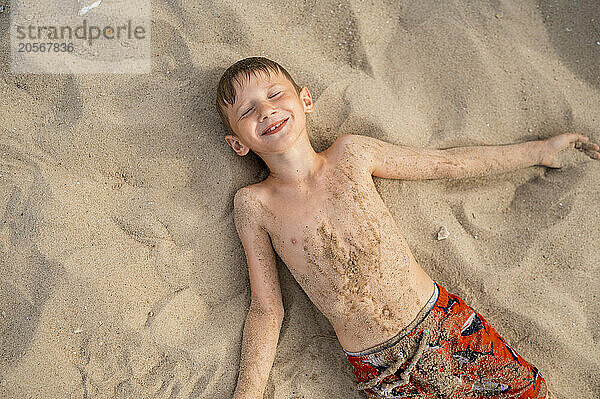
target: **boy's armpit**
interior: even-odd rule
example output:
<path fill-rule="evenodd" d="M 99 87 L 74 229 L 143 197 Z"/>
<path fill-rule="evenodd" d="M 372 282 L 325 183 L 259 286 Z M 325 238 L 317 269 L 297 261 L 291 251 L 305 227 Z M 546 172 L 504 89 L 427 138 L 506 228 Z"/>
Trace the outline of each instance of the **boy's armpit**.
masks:
<path fill-rule="evenodd" d="M 265 313 L 283 317 L 283 305 L 276 264 L 275 254 L 267 231 L 263 228 L 260 222 L 261 218 L 260 214 L 261 206 L 257 197 L 251 188 L 245 187 L 236 192 L 234 199 L 234 220 L 237 232 L 243 245 L 247 261 L 253 305 L 257 305 Z"/>

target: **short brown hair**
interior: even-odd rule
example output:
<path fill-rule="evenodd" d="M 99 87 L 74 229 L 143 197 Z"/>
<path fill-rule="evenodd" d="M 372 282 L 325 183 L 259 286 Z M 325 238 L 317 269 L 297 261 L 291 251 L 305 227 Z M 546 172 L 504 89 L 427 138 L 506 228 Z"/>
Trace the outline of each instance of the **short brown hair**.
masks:
<path fill-rule="evenodd" d="M 289 73 L 280 65 L 276 62 L 263 57 L 249 57 L 236 62 L 225 71 L 220 80 L 217 87 L 216 106 L 217 110 L 225 126 L 230 132 L 235 134 L 231 127 L 226 113 L 225 108 L 234 104 L 236 95 L 233 83 L 237 81 L 238 84 L 242 84 L 241 78 L 247 78 L 252 74 L 256 75 L 257 72 L 262 72 L 270 76 L 273 74 L 281 73 L 290 81 L 295 89 L 298 95 L 301 88 L 297 85 Z"/>

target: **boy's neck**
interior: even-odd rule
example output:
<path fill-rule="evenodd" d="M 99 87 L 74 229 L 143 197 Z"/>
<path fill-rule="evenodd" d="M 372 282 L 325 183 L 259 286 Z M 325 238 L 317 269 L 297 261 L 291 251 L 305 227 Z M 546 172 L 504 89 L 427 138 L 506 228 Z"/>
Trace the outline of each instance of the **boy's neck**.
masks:
<path fill-rule="evenodd" d="M 321 174 L 325 161 L 325 157 L 315 152 L 308 138 L 308 134 L 304 131 L 295 143 L 283 153 L 265 154 L 259 154 L 267 165 L 270 171 L 269 179 L 278 184 L 292 184 L 294 185 L 308 183 Z"/>

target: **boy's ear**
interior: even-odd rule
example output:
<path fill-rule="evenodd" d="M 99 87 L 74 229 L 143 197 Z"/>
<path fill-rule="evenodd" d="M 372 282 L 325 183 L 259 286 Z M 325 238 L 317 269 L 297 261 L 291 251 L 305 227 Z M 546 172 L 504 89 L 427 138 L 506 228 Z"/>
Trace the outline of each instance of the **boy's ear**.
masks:
<path fill-rule="evenodd" d="M 308 88 L 304 86 L 300 91 L 299 96 L 302 102 L 304 110 L 305 113 L 309 113 L 313 111 L 314 109 L 314 104 Z"/>
<path fill-rule="evenodd" d="M 228 135 L 224 137 L 226 141 L 236 153 L 240 156 L 245 156 L 249 151 L 249 147 L 245 146 L 239 139 L 239 138 L 233 135 Z"/>

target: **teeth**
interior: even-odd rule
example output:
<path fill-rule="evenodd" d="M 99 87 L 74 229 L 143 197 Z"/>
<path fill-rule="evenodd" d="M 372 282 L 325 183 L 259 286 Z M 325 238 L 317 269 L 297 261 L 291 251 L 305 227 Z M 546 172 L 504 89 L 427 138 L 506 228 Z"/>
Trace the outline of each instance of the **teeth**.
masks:
<path fill-rule="evenodd" d="M 279 123 L 266 131 L 265 133 L 267 133 L 274 130 L 280 126 L 284 121 L 283 121 Z"/>

